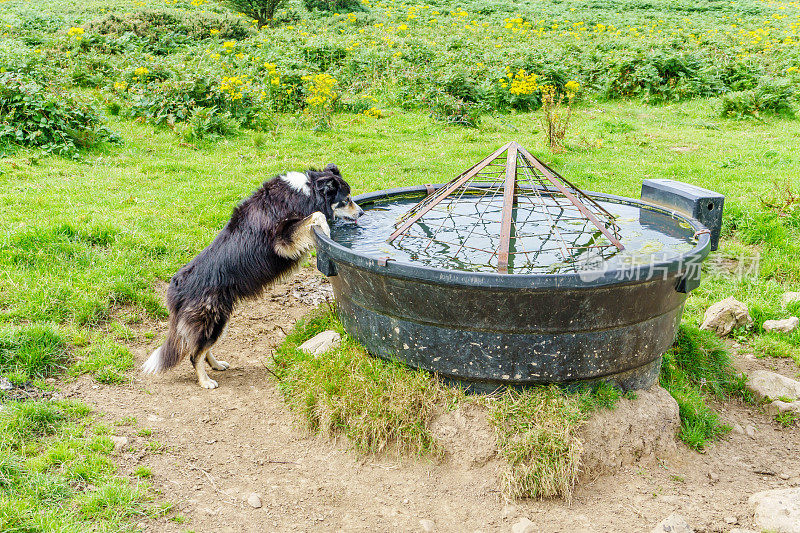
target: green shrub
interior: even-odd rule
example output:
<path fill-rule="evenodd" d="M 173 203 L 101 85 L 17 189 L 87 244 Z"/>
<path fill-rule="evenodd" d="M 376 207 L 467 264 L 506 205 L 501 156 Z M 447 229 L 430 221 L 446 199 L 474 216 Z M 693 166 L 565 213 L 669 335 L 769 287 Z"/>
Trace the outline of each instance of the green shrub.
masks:
<path fill-rule="evenodd" d="M 161 84 L 149 83 L 140 85 L 135 92 L 138 94 L 130 110 L 130 115 L 144 120 L 155 125 L 170 125 L 187 120 L 195 109 L 199 107 L 217 107 L 223 104 L 218 89 L 218 82 L 204 75 L 187 79 L 170 80 Z"/>
<path fill-rule="evenodd" d="M 209 108 L 195 108 L 187 122 L 186 127 L 181 131 L 181 135 L 188 141 L 203 140 L 214 140 L 234 134 L 238 129 L 239 124 L 228 112 L 220 112 L 217 107 L 211 107 Z"/>
<path fill-rule="evenodd" d="M 719 79 L 714 73 L 713 62 L 700 52 L 689 53 L 665 48 L 651 51 L 647 53 L 637 51 L 618 59 L 614 58 L 606 67 L 608 74 L 603 74 L 606 78 L 604 95 L 609 98 L 632 97 L 641 97 L 651 103 L 679 100 L 697 96 L 710 96 L 719 93 L 722 89 Z"/>
<path fill-rule="evenodd" d="M 142 10 L 137 12 L 119 14 L 110 13 L 101 18 L 86 23 L 86 32 L 114 36 L 134 36 L 143 40 L 151 46 L 163 40 L 181 41 L 181 44 L 213 37 L 223 39 L 244 40 L 255 32 L 249 20 L 230 14 L 224 15 L 208 12 L 184 12 L 160 10 Z"/>
<path fill-rule="evenodd" d="M 274 19 L 276 11 L 281 7 L 286 4 L 286 0 L 225 0 L 222 2 L 235 11 L 243 13 L 258 21 L 259 26 L 265 25 Z"/>
<path fill-rule="evenodd" d="M 428 106 L 431 117 L 438 121 L 450 124 L 455 124 L 470 127 L 477 127 L 480 120 L 481 110 L 479 106 L 473 103 L 467 102 L 440 89 L 434 89 L 429 92 L 427 97 L 423 98 L 423 104 Z"/>
<path fill-rule="evenodd" d="M 79 149 L 93 146 L 105 141 L 117 141 L 118 137 L 102 125 L 100 115 L 91 105 L 82 103 L 67 95 L 50 90 L 27 78 L 13 73 L 1 73 L 0 78 L 0 146 L 13 144 L 40 147 L 46 152 L 77 158 Z"/>
<path fill-rule="evenodd" d="M 720 113 L 722 117 L 729 117 L 740 118 L 746 116 L 759 117 L 763 113 L 792 117 L 796 116 L 793 104 L 795 91 L 791 81 L 785 78 L 762 78 L 754 89 L 729 93 L 722 97 Z"/>
<path fill-rule="evenodd" d="M 303 3 L 307 10 L 314 11 L 314 10 L 327 12 L 342 13 L 359 12 L 367 11 L 367 8 L 358 0 L 303 0 Z"/>

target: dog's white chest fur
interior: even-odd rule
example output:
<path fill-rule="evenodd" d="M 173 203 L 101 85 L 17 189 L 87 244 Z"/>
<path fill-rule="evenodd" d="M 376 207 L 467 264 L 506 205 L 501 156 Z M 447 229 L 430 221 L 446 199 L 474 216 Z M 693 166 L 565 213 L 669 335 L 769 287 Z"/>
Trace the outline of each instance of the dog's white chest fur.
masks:
<path fill-rule="evenodd" d="M 311 192 L 309 186 L 308 176 L 306 174 L 294 171 L 292 171 L 280 177 L 284 182 L 297 191 L 309 196 Z"/>

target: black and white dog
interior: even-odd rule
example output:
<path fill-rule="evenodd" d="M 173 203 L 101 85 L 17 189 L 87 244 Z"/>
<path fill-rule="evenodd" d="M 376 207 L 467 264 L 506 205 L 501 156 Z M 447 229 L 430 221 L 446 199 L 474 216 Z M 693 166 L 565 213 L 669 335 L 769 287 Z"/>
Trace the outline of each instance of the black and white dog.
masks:
<path fill-rule="evenodd" d="M 195 369 L 200 386 L 209 389 L 217 388 L 217 383 L 207 375 L 205 361 L 215 370 L 226 370 L 229 363 L 215 359 L 210 350 L 222 334 L 236 303 L 240 300 L 256 296 L 266 287 L 279 282 L 293 272 L 313 245 L 312 227 L 316 226 L 329 235 L 330 231 L 327 220 L 338 217 L 354 221 L 364 212 L 351 199 L 349 185 L 343 180 L 338 168 L 331 164 L 322 171 L 292 172 L 272 178 L 234 209 L 230 220 L 209 246 L 172 277 L 167 293 L 167 306 L 170 314 L 167 336 L 162 346 L 155 350 L 141 368 L 146 373 L 156 373 L 175 366 L 188 355 Z"/>

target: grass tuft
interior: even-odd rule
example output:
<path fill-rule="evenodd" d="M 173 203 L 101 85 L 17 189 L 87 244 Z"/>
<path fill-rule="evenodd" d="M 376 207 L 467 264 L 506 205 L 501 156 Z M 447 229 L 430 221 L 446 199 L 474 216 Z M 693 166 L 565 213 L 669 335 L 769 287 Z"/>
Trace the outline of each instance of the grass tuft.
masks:
<path fill-rule="evenodd" d="M 752 394 L 745 388 L 747 376 L 736 371 L 732 365 L 728 355 L 717 338 L 708 332 L 702 331 L 695 327 L 683 325 L 679 329 L 675 343 L 664 356 L 660 378 L 660 383 L 676 400 L 679 406 L 681 422 L 680 438 L 691 448 L 702 452 L 708 442 L 728 433 L 731 428 L 720 420 L 718 414 L 706 404 L 708 399 L 724 399 L 731 396 L 738 397 L 746 401 L 752 401 Z"/>
<path fill-rule="evenodd" d="M 424 372 L 414 371 L 398 363 L 386 362 L 369 356 L 364 349 L 347 336 L 331 309 L 313 314 L 300 322 L 276 351 L 274 372 L 280 381 L 280 387 L 291 408 L 296 411 L 311 430 L 327 435 L 345 434 L 358 450 L 369 453 L 382 452 L 392 445 L 398 452 L 419 455 L 438 451 L 438 447 L 427 426 L 439 408 L 458 394 L 438 386 L 436 380 Z M 327 329 L 333 329 L 342 334 L 342 345 L 330 351 L 323 357 L 316 357 L 300 352 L 297 348 L 303 341 Z"/>
<path fill-rule="evenodd" d="M 63 370 L 66 366 L 68 359 L 67 345 L 65 341 L 53 326 L 36 324 L 24 327 L 0 329 L 0 375 L 14 374 L 14 382 L 50 377 Z"/>
<path fill-rule="evenodd" d="M 520 392 L 511 390 L 506 392 L 494 405 L 490 412 L 492 421 L 498 430 L 498 447 L 509 465 L 501 477 L 502 491 L 512 498 L 528 497 L 546 497 L 571 494 L 577 478 L 582 447 L 575 434 L 577 428 L 587 415 L 582 408 L 581 401 L 573 396 L 563 394 L 556 386 L 531 389 Z"/>
<path fill-rule="evenodd" d="M 577 431 L 596 409 L 613 409 L 621 398 L 632 396 L 622 392 L 617 386 L 602 382 L 594 386 L 571 391 L 565 390 L 555 385 L 544 387 L 533 387 L 522 390 L 508 390 L 495 401 L 490 401 L 490 415 L 492 423 L 497 429 L 499 452 L 506 460 L 508 465 L 501 477 L 502 490 L 506 496 L 516 498 L 542 498 L 556 496 L 570 498 L 578 476 L 583 446 L 577 436 Z"/>
<path fill-rule="evenodd" d="M 69 369 L 69 373 L 74 376 L 87 373 L 92 375 L 96 381 L 106 384 L 119 384 L 128 381 L 125 372 L 133 367 L 133 357 L 130 351 L 126 346 L 119 344 L 107 335 L 94 334 L 91 341 L 88 345 L 77 349 L 78 359 Z"/>

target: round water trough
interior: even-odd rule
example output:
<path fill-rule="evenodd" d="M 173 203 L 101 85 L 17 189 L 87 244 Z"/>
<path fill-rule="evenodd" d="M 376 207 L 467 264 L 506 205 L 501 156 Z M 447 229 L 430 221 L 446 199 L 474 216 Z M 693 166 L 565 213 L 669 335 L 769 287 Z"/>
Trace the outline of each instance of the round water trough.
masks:
<path fill-rule="evenodd" d="M 456 270 L 381 257 L 379 253 L 363 252 L 338 243 L 335 225 L 331 238 L 316 230 L 317 268 L 330 278 L 344 328 L 375 356 L 404 362 L 412 367 L 427 370 L 479 392 L 500 387 L 607 380 L 627 389 L 647 388 L 657 380 L 662 355 L 673 342 L 688 292 L 699 284 L 701 263 L 716 244 L 723 197 L 715 193 L 669 180 L 647 180 L 642 193 L 650 202 L 597 193 L 586 193 L 597 201 L 638 208 L 642 224 L 651 216 L 657 218 L 663 231 L 690 237 L 691 248 L 664 261 L 612 266 L 599 265 L 595 270 L 552 273 L 510 274 Z M 354 198 L 367 213 L 385 202 L 401 198 L 422 199 L 431 188 L 419 186 L 373 192 Z M 711 231 L 702 223 L 692 209 L 698 209 Z M 664 219 L 673 224 L 664 229 Z"/>

